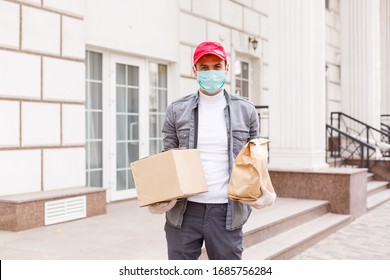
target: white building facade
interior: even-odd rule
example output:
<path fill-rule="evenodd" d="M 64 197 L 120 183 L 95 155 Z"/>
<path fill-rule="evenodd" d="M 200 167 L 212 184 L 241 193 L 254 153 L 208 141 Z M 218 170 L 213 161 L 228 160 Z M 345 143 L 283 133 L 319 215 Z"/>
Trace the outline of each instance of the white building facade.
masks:
<path fill-rule="evenodd" d="M 177 98 L 197 91 L 197 85 L 192 73 L 192 55 L 196 45 L 205 40 L 222 42 L 227 52 L 230 69 L 226 89 L 251 101 L 257 106 L 268 106 L 269 125 L 262 127 L 263 133 L 271 139 L 270 152 L 270 168 L 277 169 L 313 170 L 326 167 L 325 154 L 326 143 L 325 127 L 331 111 L 341 111 L 379 128 L 381 114 L 390 114 L 390 0 L 384 0 L 178 0 L 114 1 L 102 0 L 0 0 L 0 196 L 40 192 L 84 186 L 100 187 L 107 190 L 107 202 L 136 197 L 129 162 L 161 151 L 161 129 L 167 105 Z"/>

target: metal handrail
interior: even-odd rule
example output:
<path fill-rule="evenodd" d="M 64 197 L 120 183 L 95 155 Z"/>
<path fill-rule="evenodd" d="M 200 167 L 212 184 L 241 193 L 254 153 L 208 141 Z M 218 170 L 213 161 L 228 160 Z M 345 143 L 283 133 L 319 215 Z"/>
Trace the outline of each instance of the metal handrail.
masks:
<path fill-rule="evenodd" d="M 390 133 L 390 125 L 388 125 L 384 123 L 381 122 L 381 126 L 385 128 L 384 129 L 389 131 Z"/>
<path fill-rule="evenodd" d="M 381 122 L 381 129 L 390 133 L 390 114 L 383 114 L 380 116 Z M 387 124 L 386 122 L 387 120 Z M 389 139 L 390 141 L 390 138 Z"/>
<path fill-rule="evenodd" d="M 345 126 L 347 131 L 351 131 L 351 134 L 354 130 L 360 137 L 365 132 L 365 136 L 366 143 L 373 143 L 373 141 L 383 157 L 390 157 L 390 130 L 378 129 L 369 125 L 350 116 L 344 113 L 340 112 L 331 112 L 331 126 L 335 127 L 334 121 L 337 121 L 337 128 L 341 130 L 341 124 L 343 123 Z M 347 125 L 348 120 L 352 121 L 356 125 Z M 360 125 L 362 127 L 360 131 L 356 130 L 357 125 Z M 382 114 L 381 118 L 384 116 Z M 337 117 L 334 116 L 337 115 Z"/>
<path fill-rule="evenodd" d="M 375 150 L 375 146 L 373 146 L 357 138 L 352 136 L 346 132 L 334 127 L 330 125 L 326 124 L 326 128 L 329 129 L 333 130 L 340 134 L 341 134 L 346 137 L 370 149 Z"/>
<path fill-rule="evenodd" d="M 352 151 L 351 151 L 346 148 L 343 150 L 349 152 L 350 154 L 349 158 L 353 158 L 353 157 L 358 149 L 360 149 L 360 155 L 361 167 L 365 167 L 369 169 L 370 169 L 369 162 L 370 154 L 370 150 L 372 150 L 374 154 L 376 150 L 375 146 L 373 146 L 353 136 L 352 136 L 346 132 L 327 124 L 326 125 L 326 135 L 328 135 L 328 130 L 330 130 L 330 134 L 332 141 L 332 148 L 331 155 L 333 155 L 333 145 L 337 145 L 339 154 L 340 156 L 341 144 L 341 140 L 340 142 L 341 135 L 350 140 L 360 145 L 356 149 Z M 337 133 L 339 141 L 336 144 L 334 141 L 333 132 Z M 328 163 L 328 156 L 326 152 L 326 160 Z M 365 152 L 366 149 L 366 154 Z"/>
<path fill-rule="evenodd" d="M 257 112 L 258 116 L 259 124 L 260 128 L 259 126 L 260 133 L 262 138 L 269 138 L 270 133 L 269 132 L 270 127 L 269 124 L 269 106 L 265 105 L 256 105 L 255 108 Z"/>
<path fill-rule="evenodd" d="M 369 129 L 371 129 L 381 134 L 385 134 L 383 135 L 386 136 L 390 137 L 390 133 L 384 132 L 367 124 L 352 117 L 344 113 L 340 112 L 331 112 L 331 126 L 333 126 L 333 115 L 336 114 L 338 115 L 338 123 L 340 126 L 340 120 L 341 116 L 344 116 L 355 122 L 360 124 L 364 126 Z"/>

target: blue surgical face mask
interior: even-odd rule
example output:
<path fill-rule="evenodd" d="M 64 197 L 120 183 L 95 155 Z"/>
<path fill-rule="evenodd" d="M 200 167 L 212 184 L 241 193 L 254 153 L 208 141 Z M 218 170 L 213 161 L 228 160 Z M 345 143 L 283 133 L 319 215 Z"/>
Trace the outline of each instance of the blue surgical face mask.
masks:
<path fill-rule="evenodd" d="M 224 70 L 221 71 L 217 70 L 210 70 L 206 71 L 197 71 L 197 81 L 201 88 L 206 92 L 210 94 L 215 94 L 222 89 L 225 83 L 226 79 L 226 71 Z"/>

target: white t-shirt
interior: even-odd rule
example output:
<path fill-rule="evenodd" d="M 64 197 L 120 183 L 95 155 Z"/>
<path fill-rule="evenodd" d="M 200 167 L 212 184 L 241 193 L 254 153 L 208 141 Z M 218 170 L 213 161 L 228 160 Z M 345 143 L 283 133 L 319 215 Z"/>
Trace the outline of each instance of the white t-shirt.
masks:
<path fill-rule="evenodd" d="M 229 172 L 227 130 L 224 109 L 226 106 L 226 101 L 223 90 L 219 93 L 212 96 L 208 96 L 200 93 L 198 112 L 198 143 L 197 147 L 199 151 L 208 187 L 208 192 L 189 197 L 187 200 L 202 203 L 227 203 L 228 199 L 227 192 L 228 192 Z"/>

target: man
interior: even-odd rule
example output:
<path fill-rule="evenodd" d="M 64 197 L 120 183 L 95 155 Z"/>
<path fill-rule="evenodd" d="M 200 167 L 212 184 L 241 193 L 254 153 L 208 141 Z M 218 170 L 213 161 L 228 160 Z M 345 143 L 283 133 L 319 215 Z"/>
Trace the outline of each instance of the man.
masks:
<path fill-rule="evenodd" d="M 229 66 L 224 48 L 221 44 L 214 42 L 203 42 L 197 46 L 193 58 L 193 72 L 200 87 L 198 92 L 179 99 L 168 106 L 164 125 L 162 130 L 164 137 L 164 151 L 175 148 L 195 148 L 199 150 L 208 188 L 208 192 L 192 196 L 187 199 L 156 204 L 148 207 L 152 213 L 166 213 L 166 223 L 165 228 L 169 259 L 198 259 L 204 241 L 207 254 L 209 259 L 227 259 L 234 260 L 241 259 L 243 250 L 242 246 L 243 236 L 242 227 L 249 217 L 251 210 L 250 206 L 228 198 L 228 185 L 234 160 L 243 146 L 251 139 L 258 138 L 258 118 L 254 107 L 250 102 L 235 96 L 231 96 L 224 88 Z"/>

